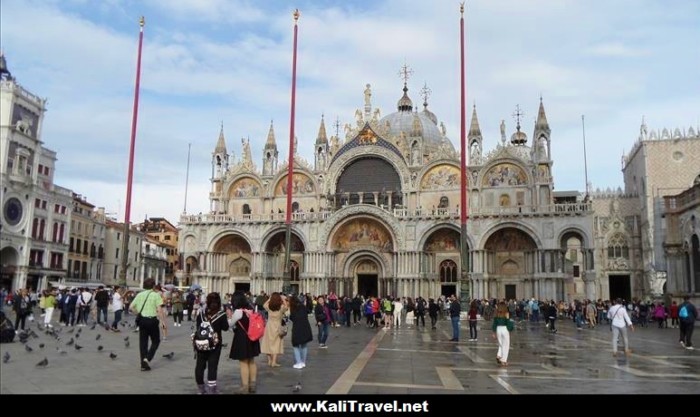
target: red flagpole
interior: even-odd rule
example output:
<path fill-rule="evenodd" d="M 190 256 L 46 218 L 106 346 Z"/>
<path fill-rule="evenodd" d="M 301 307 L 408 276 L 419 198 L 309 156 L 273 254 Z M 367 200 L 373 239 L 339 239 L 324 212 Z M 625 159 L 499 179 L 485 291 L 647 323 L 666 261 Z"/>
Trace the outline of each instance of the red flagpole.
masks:
<path fill-rule="evenodd" d="M 466 225 L 467 221 L 467 180 L 466 167 L 467 163 L 466 124 L 466 85 L 465 64 L 464 19 L 463 15 L 464 9 L 463 3 L 461 6 L 460 30 L 461 70 L 461 122 L 460 140 L 461 146 L 461 190 L 460 215 L 461 225 Z"/>
<path fill-rule="evenodd" d="M 140 86 L 141 60 L 145 20 L 142 15 L 139 22 L 140 28 L 138 48 L 135 88 L 131 132 L 127 180 L 126 203 L 124 225 L 124 238 L 122 244 L 122 253 L 120 277 L 120 284 L 127 285 L 126 281 L 128 262 L 128 249 L 130 225 L 131 205 L 133 173 L 136 135 Z"/>
<path fill-rule="evenodd" d="M 301 14 L 297 8 L 293 13 L 294 23 L 293 48 L 292 83 L 291 100 L 290 125 L 289 148 L 287 184 L 286 216 L 285 221 L 286 225 L 284 270 L 282 291 L 288 295 L 291 291 L 290 268 L 291 246 L 292 195 L 293 188 L 294 152 L 295 122 L 296 75 L 297 53 L 298 20 Z"/>
<path fill-rule="evenodd" d="M 298 28 L 297 24 L 300 14 L 297 8 L 294 13 L 294 25 L 293 48 L 292 82 L 291 99 L 290 131 L 289 144 L 289 161 L 287 181 L 286 217 L 285 221 L 287 225 L 291 224 L 292 198 L 293 170 L 294 147 L 295 127 L 295 106 L 296 84 L 297 43 Z"/>
<path fill-rule="evenodd" d="M 465 43 L 464 16 L 464 2 L 460 6 L 460 45 L 461 57 L 460 61 L 461 91 L 461 129 L 460 133 L 461 153 L 461 164 L 460 168 L 461 176 L 460 212 L 461 228 L 461 244 L 460 248 L 461 268 L 460 301 L 465 308 L 470 298 L 469 277 L 468 273 L 469 269 L 467 239 L 467 222 L 468 216 L 467 193 L 467 154 L 466 131 L 466 102 Z"/>

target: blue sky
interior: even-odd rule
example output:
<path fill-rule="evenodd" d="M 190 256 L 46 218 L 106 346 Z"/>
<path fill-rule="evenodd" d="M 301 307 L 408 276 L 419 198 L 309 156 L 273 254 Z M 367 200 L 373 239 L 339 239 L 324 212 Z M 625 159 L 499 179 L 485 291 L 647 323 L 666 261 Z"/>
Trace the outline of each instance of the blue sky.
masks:
<path fill-rule="evenodd" d="M 11 72 L 26 89 L 49 99 L 42 140 L 58 153 L 56 181 L 123 218 L 139 16 L 146 17 L 132 220 L 138 221 L 145 216 L 165 216 L 176 223 L 183 208 L 188 143 L 192 144 L 188 212 L 207 212 L 211 155 L 223 120 L 228 149 L 240 157 L 240 139 L 248 136 L 258 168 L 270 121 L 274 122 L 282 162 L 287 156 L 292 46 L 292 9 L 300 8 L 296 133 L 301 155 L 310 161 L 321 114 L 325 114 L 330 136 L 336 116 L 342 124 L 353 121 L 355 109 L 363 106 L 364 84 L 372 84 L 372 102 L 385 115 L 394 111 L 403 87 L 397 73 L 405 61 L 414 71 L 408 91 L 415 104 L 420 103 L 419 91 L 425 82 L 431 88 L 430 108 L 447 127 L 447 136 L 459 147 L 459 2 L 410 0 L 336 1 L 142 0 L 2 0 L 0 7 L 0 42 Z M 621 186 L 620 157 L 636 142 L 643 115 L 650 129 L 694 127 L 700 125 L 700 24 L 700 2 L 651 0 L 474 0 L 467 3 L 467 101 L 476 104 L 487 151 L 495 147 L 500 138 L 499 125 L 503 118 L 510 136 L 516 125 L 511 115 L 518 104 L 524 111 L 523 130 L 531 135 L 541 93 L 551 128 L 556 190 L 584 190 L 580 115 L 585 114 L 590 181 L 594 189 Z"/>

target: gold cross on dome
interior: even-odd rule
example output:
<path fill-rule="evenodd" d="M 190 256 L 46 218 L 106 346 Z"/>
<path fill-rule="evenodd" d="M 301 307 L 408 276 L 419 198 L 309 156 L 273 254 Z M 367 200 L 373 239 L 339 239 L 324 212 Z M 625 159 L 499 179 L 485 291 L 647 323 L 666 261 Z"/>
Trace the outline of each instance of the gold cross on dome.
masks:
<path fill-rule="evenodd" d="M 400 78 L 402 78 L 404 82 L 404 84 L 407 84 L 408 79 L 413 75 L 414 72 L 405 62 L 398 74 Z"/>
<path fill-rule="evenodd" d="M 430 96 L 432 92 L 432 91 L 427 85 L 427 81 L 425 84 L 424 82 L 424 87 L 420 90 L 420 94 L 423 99 L 424 103 L 427 103 L 428 99 Z"/>

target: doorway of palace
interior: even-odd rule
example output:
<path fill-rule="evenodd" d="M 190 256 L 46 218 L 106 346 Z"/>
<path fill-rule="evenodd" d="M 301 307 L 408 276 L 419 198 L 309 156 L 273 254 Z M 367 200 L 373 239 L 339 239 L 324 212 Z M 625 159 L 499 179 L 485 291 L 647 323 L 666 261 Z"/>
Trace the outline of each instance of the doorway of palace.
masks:
<path fill-rule="evenodd" d="M 505 286 L 505 299 L 507 300 L 516 299 L 516 285 L 514 284 L 508 284 L 506 285 Z"/>
<path fill-rule="evenodd" d="M 630 274 L 624 275 L 609 275 L 609 299 L 614 300 L 617 298 L 621 298 L 628 301 L 631 300 L 631 287 Z"/>
<path fill-rule="evenodd" d="M 234 283 L 234 291 L 237 292 L 249 292 L 250 290 L 250 283 L 245 283 L 238 282 Z"/>
<path fill-rule="evenodd" d="M 357 274 L 358 288 L 358 293 L 366 297 L 373 296 L 378 296 L 378 274 Z"/>
<path fill-rule="evenodd" d="M 457 295 L 457 286 L 455 285 L 441 285 L 441 295 L 448 297 L 452 295 Z"/>

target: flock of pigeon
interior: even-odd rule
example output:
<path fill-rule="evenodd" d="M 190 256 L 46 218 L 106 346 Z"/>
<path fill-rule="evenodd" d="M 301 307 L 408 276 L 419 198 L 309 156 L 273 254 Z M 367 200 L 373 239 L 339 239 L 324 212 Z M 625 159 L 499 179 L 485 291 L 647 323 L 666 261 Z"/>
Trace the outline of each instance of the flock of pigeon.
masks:
<path fill-rule="evenodd" d="M 46 327 L 37 322 L 36 327 L 37 331 L 43 333 L 54 341 L 56 350 L 61 356 L 68 355 L 67 347 L 73 347 L 77 352 L 85 347 L 77 342 L 82 336 L 84 341 L 88 337 L 83 334 L 83 327 Z M 37 342 L 42 338 L 33 328 L 25 331 L 19 331 L 17 334 L 19 342 L 24 345 L 24 348 L 27 353 L 31 353 L 36 350 L 30 343 L 33 339 Z M 48 356 L 44 358 L 36 364 L 36 368 L 45 368 L 49 366 Z M 5 364 L 9 362 L 12 358 L 10 352 L 6 351 L 2 359 Z M 127 335 L 123 340 L 125 349 L 130 347 L 129 335 Z M 121 326 L 129 329 L 133 329 L 133 324 L 126 322 L 122 322 Z M 115 360 L 119 356 L 112 350 L 109 355 L 110 359 Z M 102 344 L 98 344 L 96 348 L 98 352 L 104 351 L 106 347 Z M 44 341 L 38 344 L 39 350 L 44 350 L 47 345 Z M 102 338 L 102 334 L 98 333 L 93 340 L 100 341 Z M 97 323 L 90 325 L 89 330 L 94 331 L 97 327 Z M 174 352 L 162 356 L 171 359 L 174 357 Z M 105 325 L 105 330 L 111 331 L 109 327 Z M 67 337 L 68 340 L 64 342 Z"/>
<path fill-rule="evenodd" d="M 53 340 L 56 350 L 60 356 L 68 355 L 68 348 L 72 347 L 74 350 L 78 352 L 85 347 L 79 344 L 77 340 L 88 340 L 87 332 L 83 333 L 84 327 L 45 327 L 40 323 L 36 323 L 36 330 L 44 333 L 44 335 Z M 32 340 L 39 342 L 38 347 L 40 351 L 46 349 L 47 343 L 38 339 L 44 339 L 33 328 L 25 331 L 20 331 L 17 333 L 19 342 L 24 345 L 24 348 L 27 353 L 33 353 L 36 349 L 29 344 Z M 38 368 L 47 368 L 49 364 L 48 356 L 46 356 L 34 366 Z M 9 363 L 12 359 L 10 352 L 6 351 L 3 356 L 2 360 L 4 364 Z M 300 381 L 296 384 L 292 385 L 292 392 L 300 392 L 302 388 Z M 170 352 L 162 355 L 162 357 L 172 361 L 175 356 L 175 352 Z M 129 334 L 123 337 L 124 347 L 128 349 L 130 346 Z M 126 322 L 122 322 L 121 325 L 129 330 L 134 330 L 133 324 Z M 109 356 L 110 360 L 115 360 L 119 357 L 114 351 L 110 351 Z M 102 338 L 102 334 L 97 333 L 93 339 L 98 343 Z M 99 344 L 96 349 L 99 353 L 105 350 L 104 344 Z M 96 323 L 87 328 L 93 332 L 97 327 Z M 111 331 L 107 325 L 104 330 Z M 224 348 L 228 344 L 223 344 Z"/>

